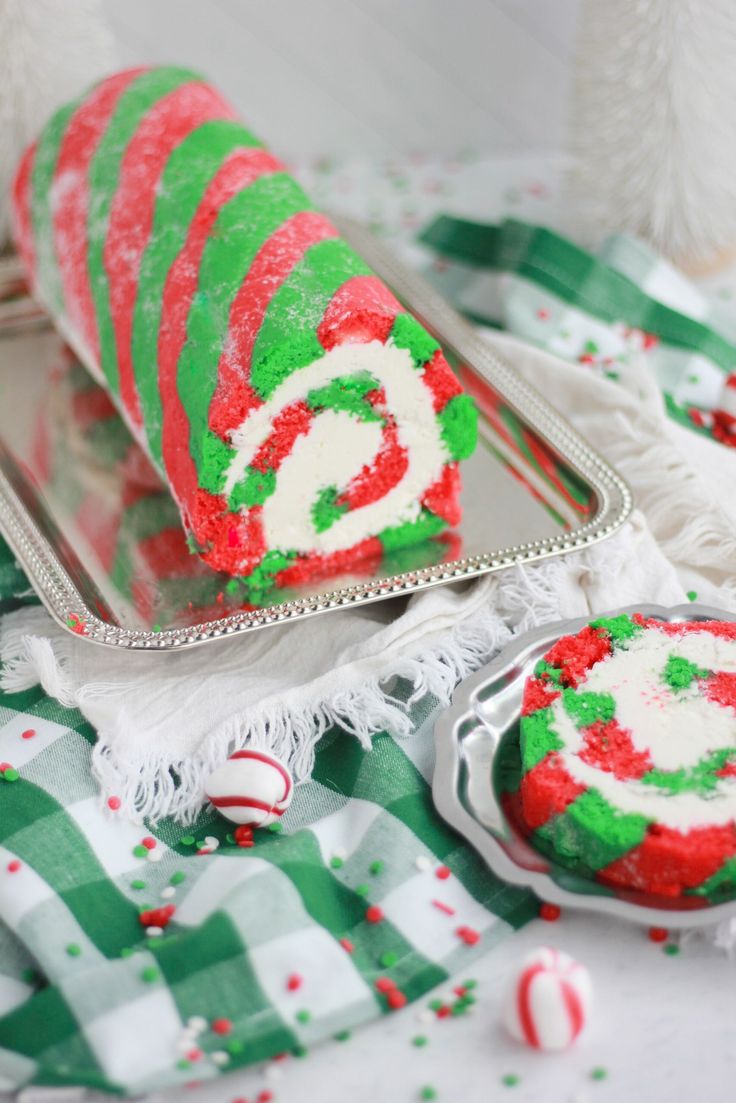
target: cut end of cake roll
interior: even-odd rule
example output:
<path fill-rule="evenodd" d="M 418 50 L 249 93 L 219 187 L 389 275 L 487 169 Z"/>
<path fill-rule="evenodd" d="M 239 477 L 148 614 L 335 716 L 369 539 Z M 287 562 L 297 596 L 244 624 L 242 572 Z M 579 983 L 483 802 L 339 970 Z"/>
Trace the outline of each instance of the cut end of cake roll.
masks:
<path fill-rule="evenodd" d="M 106 386 L 135 436 L 165 478 L 180 509 L 192 548 L 214 569 L 245 579 L 250 589 L 295 584 L 318 575 L 376 565 L 384 553 L 429 539 L 460 520 L 460 462 L 474 451 L 477 415 L 432 337 L 400 304 L 311 203 L 280 162 L 238 122 L 228 103 L 197 75 L 180 68 L 132 69 L 111 77 L 56 114 L 20 164 L 14 190 L 15 233 L 32 285 L 83 362 Z"/>

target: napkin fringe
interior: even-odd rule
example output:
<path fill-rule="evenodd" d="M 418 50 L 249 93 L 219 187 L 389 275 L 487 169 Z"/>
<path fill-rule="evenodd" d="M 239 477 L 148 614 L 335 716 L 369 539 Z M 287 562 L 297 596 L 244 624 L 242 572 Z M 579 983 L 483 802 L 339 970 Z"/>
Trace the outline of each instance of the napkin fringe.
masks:
<path fill-rule="evenodd" d="M 484 608 L 412 657 L 393 658 L 390 675 L 356 676 L 352 685 L 331 691 L 296 689 L 279 699 L 271 698 L 242 714 L 229 717 L 208 735 L 193 755 L 174 759 L 165 749 L 127 755 L 113 732 L 100 727 L 92 754 L 92 769 L 100 785 L 102 801 L 116 796 L 121 812 L 133 820 L 147 819 L 153 823 L 167 816 L 183 824 L 192 822 L 206 800 L 204 789 L 207 778 L 233 751 L 247 746 L 272 752 L 288 766 L 296 783 L 310 779 L 318 740 L 335 724 L 369 749 L 373 735 L 388 729 L 401 736 L 409 736 L 413 729 L 408 709 L 427 693 L 443 704 L 448 704 L 456 684 L 477 668 L 512 635 L 503 620 L 492 608 Z M 121 684 L 89 683 L 75 689 L 68 673 L 74 640 L 59 631 L 53 641 L 4 624 L 0 638 L 0 687 L 14 693 L 40 683 L 46 691 L 68 707 L 80 708 L 96 697 L 136 692 L 136 683 Z M 547 587 L 534 585 L 534 594 L 521 598 L 522 606 L 530 609 L 542 591 L 553 615 L 555 587 L 551 579 Z M 412 687 L 407 701 L 393 695 L 398 678 Z M 519 579 L 509 580 L 516 601 L 525 585 Z"/>

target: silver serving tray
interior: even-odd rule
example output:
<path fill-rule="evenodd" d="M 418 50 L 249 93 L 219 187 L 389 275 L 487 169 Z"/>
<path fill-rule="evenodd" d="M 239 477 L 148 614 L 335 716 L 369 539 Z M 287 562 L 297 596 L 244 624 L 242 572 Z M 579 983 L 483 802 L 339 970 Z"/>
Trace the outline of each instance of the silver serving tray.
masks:
<path fill-rule="evenodd" d="M 630 513 L 633 499 L 624 481 L 511 366 L 501 361 L 478 335 L 426 282 L 400 265 L 390 251 L 361 225 L 340 221 L 342 232 L 400 298 L 437 336 L 465 387 L 475 395 L 481 410 L 479 447 L 463 467 L 463 522 L 451 534 L 384 558 L 373 572 L 344 574 L 289 590 L 271 590 L 258 602 L 227 589 L 228 579 L 211 571 L 185 551 L 169 552 L 165 565 L 140 558 L 141 545 L 150 552 L 151 532 L 138 539 L 133 518 L 120 529 L 129 546 L 116 549 L 116 569 L 98 549 L 110 532 L 112 505 L 127 492 L 118 469 L 100 470 L 100 458 L 85 447 L 84 433 L 74 423 L 74 399 L 59 371 L 60 341 L 28 299 L 0 295 L 0 528 L 50 613 L 61 624 L 96 644 L 159 651 L 190 646 L 330 611 L 407 594 L 581 549 L 611 535 Z M 173 502 L 158 482 L 162 516 L 175 516 Z M 40 433 L 46 441 L 45 471 L 37 456 Z M 100 510 L 89 507 L 92 491 L 99 492 Z M 8 288 L 17 274 L 5 264 L 5 281 Z M 100 532 L 90 532 L 90 516 L 97 515 Z M 79 520 L 80 500 L 85 499 L 85 526 Z M 119 563 L 129 564 L 125 579 Z"/>
<path fill-rule="evenodd" d="M 475 847 L 495 874 L 510 883 L 532 889 L 542 900 L 566 907 L 610 914 L 649 926 L 683 929 L 710 925 L 736 913 L 736 900 L 712 905 L 693 896 L 686 905 L 681 899 L 669 901 L 643 893 L 618 891 L 581 876 L 552 861 L 531 847 L 502 808 L 499 759 L 511 740 L 517 743 L 523 686 L 540 658 L 559 637 L 580 631 L 590 621 L 590 616 L 551 624 L 525 634 L 503 649 L 497 658 L 458 686 L 449 710 L 441 716 L 435 728 L 436 760 L 433 782 L 433 798 L 440 815 Z M 736 616 L 719 609 L 694 603 L 670 608 L 654 605 L 636 605 L 596 615 L 607 616 L 636 612 L 667 622 L 717 619 L 735 621 Z"/>

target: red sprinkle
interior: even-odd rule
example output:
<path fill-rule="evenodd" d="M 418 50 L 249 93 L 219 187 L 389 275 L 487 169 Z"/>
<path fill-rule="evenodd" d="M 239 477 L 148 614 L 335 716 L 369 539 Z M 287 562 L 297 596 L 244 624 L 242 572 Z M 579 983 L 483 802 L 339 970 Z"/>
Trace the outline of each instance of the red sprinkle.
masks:
<path fill-rule="evenodd" d="M 17 859 L 12 859 L 7 865 L 7 872 L 12 873 L 18 872 L 21 868 L 22 863 Z"/>
<path fill-rule="evenodd" d="M 253 827 L 248 824 L 244 824 L 238 826 L 233 833 L 237 846 L 245 848 L 249 848 L 254 845 L 253 832 Z"/>
<path fill-rule="evenodd" d="M 365 916 L 366 920 L 371 923 L 377 923 L 383 920 L 384 914 L 381 908 L 377 905 L 370 905 L 366 911 Z"/>
<path fill-rule="evenodd" d="M 451 1007 L 448 1005 L 443 1005 L 437 1009 L 435 1013 L 437 1018 L 442 1019 L 448 1017 L 451 1013 Z"/>
<path fill-rule="evenodd" d="M 436 899 L 432 901 L 433 906 L 445 914 L 451 916 L 456 913 L 455 909 L 441 901 Z"/>
<path fill-rule="evenodd" d="M 21 733 L 21 739 L 27 740 L 33 738 L 36 734 L 35 729 L 27 729 Z"/>
<path fill-rule="evenodd" d="M 539 915 L 543 920 L 550 922 L 557 921 L 561 915 L 561 908 L 557 905 L 550 903 L 543 903 L 540 908 Z"/>
<path fill-rule="evenodd" d="M 296 991 L 302 986 L 303 980 L 300 974 L 294 973 L 289 976 L 286 985 L 288 991 Z"/>
<path fill-rule="evenodd" d="M 232 1021 L 224 1017 L 214 1019 L 211 1025 L 211 1030 L 218 1035 L 226 1035 L 232 1032 Z"/>
<path fill-rule="evenodd" d="M 13 768 L 11 763 L 7 762 L 0 762 L 0 773 L 4 773 L 7 770 Z"/>
<path fill-rule="evenodd" d="M 450 877 L 451 872 L 449 868 L 445 865 L 440 865 L 435 872 L 436 877 L 441 880 L 445 880 Z"/>
<path fill-rule="evenodd" d="M 352 953 L 354 949 L 353 943 L 347 938 L 343 938 L 339 940 L 340 945 L 349 953 Z"/>
<path fill-rule="evenodd" d="M 481 936 L 479 932 L 472 928 L 467 926 L 462 926 L 457 928 L 456 933 L 461 939 L 465 943 L 468 945 L 476 945 L 480 940 Z"/>
<path fill-rule="evenodd" d="M 139 913 L 139 921 L 143 927 L 147 927 L 151 926 L 165 928 L 170 921 L 176 911 L 176 907 L 173 903 L 159 908 L 153 909 Z"/>
<path fill-rule="evenodd" d="M 119 810 L 121 806 L 121 799 L 116 796 L 111 796 L 107 802 L 108 807 L 113 811 Z"/>
<path fill-rule="evenodd" d="M 203 1053 L 201 1049 L 196 1047 L 186 1052 L 186 1059 L 192 1062 L 195 1062 L 201 1060 Z"/>
<path fill-rule="evenodd" d="M 141 841 L 141 845 L 147 849 L 152 850 L 156 847 L 157 843 L 156 839 L 151 836 L 145 836 Z"/>
<path fill-rule="evenodd" d="M 375 982 L 375 987 L 379 992 L 388 993 L 396 989 L 396 984 L 390 977 L 379 977 Z"/>
<path fill-rule="evenodd" d="M 650 927 L 648 934 L 650 940 L 657 943 L 663 942 L 667 940 L 669 933 L 667 929 L 658 927 Z"/>
<path fill-rule="evenodd" d="M 397 1010 L 405 1006 L 408 1001 L 407 997 L 404 993 L 397 989 L 393 989 L 387 993 L 387 1003 L 392 1010 Z"/>
<path fill-rule="evenodd" d="M 256 1098 L 256 1103 L 271 1103 L 274 1098 L 273 1094 L 270 1090 L 266 1089 L 262 1090 Z"/>

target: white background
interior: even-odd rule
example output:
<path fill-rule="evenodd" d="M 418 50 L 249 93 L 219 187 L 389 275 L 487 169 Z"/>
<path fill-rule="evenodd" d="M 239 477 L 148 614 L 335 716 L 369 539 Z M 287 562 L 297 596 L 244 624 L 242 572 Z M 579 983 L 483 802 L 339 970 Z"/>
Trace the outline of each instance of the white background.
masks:
<path fill-rule="evenodd" d="M 277 152 L 290 157 L 325 153 L 377 155 L 415 150 L 444 154 L 468 148 L 499 154 L 561 149 L 568 109 L 578 0 L 102 0 L 118 44 L 122 65 L 148 60 L 193 65 L 221 87 L 245 119 Z"/>

